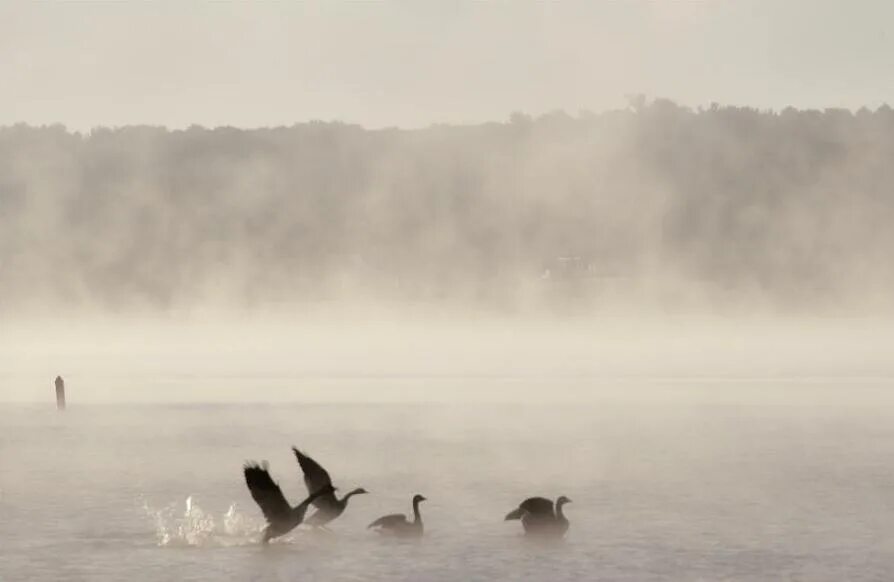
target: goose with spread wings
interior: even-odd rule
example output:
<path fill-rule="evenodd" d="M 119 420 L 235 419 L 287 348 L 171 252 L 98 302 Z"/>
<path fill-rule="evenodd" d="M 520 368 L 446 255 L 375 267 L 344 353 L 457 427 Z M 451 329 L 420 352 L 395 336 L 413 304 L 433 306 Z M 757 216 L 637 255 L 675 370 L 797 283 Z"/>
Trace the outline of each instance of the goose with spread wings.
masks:
<path fill-rule="evenodd" d="M 338 517 L 344 512 L 351 497 L 355 495 L 368 493 L 364 488 L 357 488 L 347 493 L 340 499 L 336 497 L 329 474 L 319 463 L 293 446 L 292 449 L 303 472 L 305 482 L 308 492 L 316 491 L 328 486 L 329 490 L 313 500 L 312 503 L 318 510 L 308 517 L 306 523 L 318 527 L 322 527 Z"/>
<path fill-rule="evenodd" d="M 263 465 L 250 462 L 245 464 L 244 469 L 245 480 L 252 497 L 261 509 L 268 524 L 264 531 L 262 542 L 266 544 L 270 539 L 281 536 L 289 532 L 303 522 L 307 509 L 314 500 L 327 494 L 331 495 L 332 489 L 331 485 L 324 485 L 311 494 L 297 506 L 291 507 L 286 499 L 277 483 L 271 478 L 266 461 Z"/>
<path fill-rule="evenodd" d="M 505 520 L 521 520 L 526 535 L 560 538 L 564 536 L 568 529 L 570 524 L 563 511 L 563 506 L 572 501 L 563 495 L 556 500 L 555 509 L 552 500 L 542 497 L 534 497 L 524 500 L 517 508 L 506 515 Z"/>
<path fill-rule="evenodd" d="M 400 537 L 422 537 L 424 528 L 419 508 L 420 502 L 427 500 L 424 496 L 417 494 L 413 497 L 412 502 L 414 517 L 414 521 L 408 521 L 406 514 L 392 514 L 381 517 L 371 523 L 368 527 L 368 529 L 376 528 L 381 534 L 388 534 Z"/>

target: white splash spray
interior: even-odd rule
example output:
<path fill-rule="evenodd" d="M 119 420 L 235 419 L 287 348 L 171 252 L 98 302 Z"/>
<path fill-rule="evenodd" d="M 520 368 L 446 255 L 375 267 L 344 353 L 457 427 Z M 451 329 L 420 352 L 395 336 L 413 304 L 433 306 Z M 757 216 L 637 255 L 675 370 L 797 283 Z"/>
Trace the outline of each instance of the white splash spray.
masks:
<path fill-rule="evenodd" d="M 153 522 L 157 544 L 162 547 L 203 546 L 229 546 L 249 544 L 257 542 L 257 534 L 259 527 L 237 511 L 235 504 L 231 504 L 227 511 L 218 521 L 213 514 L 204 510 L 194 501 L 192 496 L 188 496 L 183 504 L 173 503 L 161 509 L 155 509 L 144 501 L 143 508 L 145 513 Z"/>

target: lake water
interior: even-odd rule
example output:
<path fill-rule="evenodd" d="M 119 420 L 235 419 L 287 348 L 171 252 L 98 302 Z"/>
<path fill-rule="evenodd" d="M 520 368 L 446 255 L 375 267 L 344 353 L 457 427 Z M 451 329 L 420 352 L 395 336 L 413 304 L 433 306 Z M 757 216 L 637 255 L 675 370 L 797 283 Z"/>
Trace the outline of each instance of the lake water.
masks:
<path fill-rule="evenodd" d="M 542 380 L 537 401 L 518 403 L 509 398 L 419 403 L 365 402 L 246 404 L 80 404 L 70 395 L 70 410 L 58 414 L 50 404 L 0 404 L 0 579 L 4 582 L 66 580 L 553 580 L 881 580 L 894 571 L 894 408 L 888 381 L 856 385 L 844 380 L 837 382 L 782 384 L 717 383 L 693 388 L 682 381 L 670 387 L 614 386 L 609 395 L 579 400 L 548 397 L 560 385 Z M 325 465 L 342 491 L 362 485 L 372 494 L 356 497 L 328 535 L 299 530 L 265 548 L 257 544 L 263 521 L 244 484 L 240 468 L 245 460 L 269 460 L 271 472 L 293 504 L 306 494 L 290 449 L 295 443 Z M 543 547 L 524 542 L 518 522 L 504 522 L 502 517 L 528 495 L 572 498 L 566 509 L 572 525 L 565 543 Z M 373 519 L 388 512 L 410 512 L 410 498 L 417 492 L 429 497 L 422 507 L 427 536 L 417 543 L 384 539 L 364 528 Z M 487 390 L 491 380 L 463 382 L 469 393 Z M 234 380 L 251 394 L 251 380 Z"/>

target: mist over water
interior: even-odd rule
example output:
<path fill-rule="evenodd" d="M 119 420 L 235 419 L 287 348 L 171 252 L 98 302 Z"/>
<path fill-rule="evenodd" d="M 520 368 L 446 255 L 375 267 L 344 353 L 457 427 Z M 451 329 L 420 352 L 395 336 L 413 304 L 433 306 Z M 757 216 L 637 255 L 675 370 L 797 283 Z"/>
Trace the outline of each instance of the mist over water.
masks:
<path fill-rule="evenodd" d="M 515 114 L 483 124 L 374 129 L 338 122 L 255 128 L 96 127 L 89 131 L 20 124 L 0 129 L 0 581 L 141 580 L 878 580 L 894 569 L 890 458 L 894 448 L 894 358 L 891 169 L 894 117 L 891 109 L 761 110 L 712 104 L 694 108 L 631 94 L 625 107 L 598 113 Z M 267 547 L 258 544 L 265 523 L 244 482 L 243 462 L 264 460 L 293 505 L 307 494 L 289 446 L 301 447 L 326 466 L 342 491 L 366 487 L 326 534 L 300 527 Z M 570 497 L 568 539 L 549 546 L 529 544 L 505 514 L 533 495 Z M 425 538 L 411 542 L 380 538 L 365 526 L 380 515 L 408 511 L 415 493 L 424 494 Z M 65 377 L 68 410 L 53 409 L 55 375 Z"/>
<path fill-rule="evenodd" d="M 628 2 L 0 3 L 0 582 L 308 581 L 651 581 L 886 581 L 894 570 L 894 292 L 894 135 L 892 3 L 749 0 L 745 2 Z M 260 544 L 266 522 L 245 481 L 244 463 L 265 463 L 291 504 L 307 495 L 293 444 L 328 468 L 340 493 L 364 487 L 325 534 L 302 525 L 266 546 Z M 532 544 L 505 515 L 531 496 L 567 497 L 568 536 L 556 544 Z M 423 494 L 424 537 L 410 541 L 384 538 L 366 527 L 382 515 L 411 512 L 413 494 Z M 66 410 L 54 408 L 64 382 Z"/>
<path fill-rule="evenodd" d="M 761 581 L 771 577 L 868 580 L 881 578 L 892 565 L 890 504 L 885 502 L 890 478 L 891 409 L 859 397 L 860 385 L 837 386 L 859 395 L 847 406 L 812 388 L 788 393 L 786 402 L 730 396 L 731 386 L 718 384 L 711 389 L 726 392 L 723 401 L 683 398 L 652 400 L 597 398 L 585 404 L 293 404 L 79 405 L 61 415 L 45 405 L 3 405 L 0 531 L 5 541 L 0 556 L 5 580 L 151 580 L 177 572 L 177 578 L 198 580 L 365 579 L 577 579 L 588 577 L 628 580 L 726 578 Z M 312 451 L 343 487 L 365 486 L 372 494 L 355 499 L 327 536 L 299 530 L 265 548 L 257 544 L 263 521 L 240 477 L 243 459 L 269 460 L 271 472 L 294 503 L 305 493 L 289 445 L 293 443 Z M 574 500 L 566 509 L 572 524 L 566 543 L 543 547 L 524 542 L 516 522 L 503 522 L 501 517 L 523 497 L 565 494 Z M 408 510 L 411 495 L 425 493 L 426 538 L 418 542 L 383 539 L 364 528 L 377 515 Z M 550 379 L 539 387 L 550 391 L 558 382 Z M 742 396 L 755 385 L 734 386 Z M 478 379 L 475 387 L 486 391 L 489 381 Z"/>
<path fill-rule="evenodd" d="M 595 579 L 658 580 L 805 578 L 813 580 L 874 580 L 894 566 L 888 497 L 894 407 L 887 331 L 869 319 L 699 318 L 454 319 L 433 317 L 403 320 L 348 315 L 223 319 L 119 318 L 43 319 L 4 327 L 2 341 L 3 395 L 0 414 L 0 567 L 5 580 L 150 580 L 172 576 L 194 580 L 389 579 L 394 580 Z M 264 522 L 240 475 L 244 460 L 264 460 L 293 504 L 306 494 L 290 445 L 304 448 L 327 467 L 343 491 L 361 485 L 372 493 L 355 498 L 327 535 L 300 528 L 265 548 L 258 544 Z M 503 522 L 505 513 L 529 495 L 568 496 L 571 528 L 564 543 L 544 547 L 524 541 L 517 522 Z M 418 542 L 382 539 L 365 526 L 383 513 L 408 512 L 414 493 L 422 493 L 426 536 Z M 66 376 L 69 408 L 61 415 L 52 406 L 52 373 Z"/>
<path fill-rule="evenodd" d="M 300 317 L 179 320 L 168 317 L 115 319 L 103 318 L 7 324 L 0 333 L 0 357 L 6 402 L 46 402 L 53 389 L 46 376 L 64 375 L 73 402 L 410 402 L 502 402 L 583 401 L 643 380 L 694 386 L 717 380 L 728 382 L 887 382 L 894 373 L 890 351 L 892 332 L 885 320 L 832 318 L 609 317 L 593 318 L 454 318 L 427 316 L 405 321 L 348 314 Z M 553 380 L 555 385 L 548 391 L 540 390 L 538 383 Z M 487 379 L 487 389 L 471 386 Z"/>
<path fill-rule="evenodd" d="M 556 117 L 480 127 L 370 133 L 358 128 L 323 125 L 257 132 L 131 128 L 76 136 L 59 128 L 3 130 L 0 269 L 0 578 L 4 582 L 65 580 L 582 580 L 877 580 L 894 568 L 890 490 L 894 407 L 887 217 L 881 129 L 888 111 L 865 115 L 763 114 L 738 110 L 684 111 L 664 103 L 592 119 Z M 289 447 L 294 443 L 324 464 L 342 490 L 366 487 L 325 535 L 301 527 L 265 548 L 259 544 L 264 523 L 241 474 L 244 461 L 265 461 L 292 504 L 307 493 Z M 528 544 L 505 514 L 533 495 L 570 497 L 568 539 L 551 546 Z M 382 539 L 365 526 L 383 514 L 408 511 L 414 493 L 424 494 L 425 537 L 417 543 Z M 760 155 L 790 123 L 826 137 L 796 135 L 792 165 L 768 170 Z M 757 144 L 715 149 L 715 140 L 741 138 L 738 122 L 767 130 Z M 54 411 L 52 379 L 60 373 L 66 380 L 68 410 Z M 841 121 L 844 140 L 828 146 L 829 131 L 813 125 Z M 672 125 L 687 139 L 660 137 Z"/>
<path fill-rule="evenodd" d="M 8 318 L 0 333 L 0 540 L 2 580 L 152 580 L 173 576 L 190 580 L 521 580 L 880 579 L 894 566 L 889 488 L 894 400 L 890 352 L 891 334 L 883 319 L 823 316 L 662 313 L 648 309 L 581 315 L 419 308 L 399 312 L 362 305 L 340 309 L 236 310 L 215 314 L 169 311 Z M 354 499 L 329 536 L 300 528 L 264 548 L 258 543 L 265 523 L 240 474 L 244 460 L 264 460 L 293 504 L 306 494 L 290 445 L 305 448 L 328 468 L 342 490 L 361 485 L 372 493 Z M 564 543 L 542 546 L 525 541 L 517 522 L 503 522 L 504 514 L 529 495 L 568 496 L 571 528 Z M 365 527 L 380 514 L 410 511 L 410 497 L 422 492 L 426 535 L 419 542 L 383 539 Z M 68 410 L 62 415 L 52 408 L 52 379 L 57 372 L 67 379 Z"/>

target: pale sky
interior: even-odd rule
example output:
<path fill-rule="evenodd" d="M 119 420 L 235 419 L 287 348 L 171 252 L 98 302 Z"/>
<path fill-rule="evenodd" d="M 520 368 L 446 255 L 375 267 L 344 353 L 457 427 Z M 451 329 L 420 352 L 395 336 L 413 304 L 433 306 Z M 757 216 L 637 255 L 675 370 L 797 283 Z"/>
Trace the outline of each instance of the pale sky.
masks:
<path fill-rule="evenodd" d="M 600 111 L 625 105 L 625 94 L 642 93 L 694 106 L 714 102 L 769 108 L 798 107 L 875 107 L 884 102 L 894 103 L 894 2 L 882 0 L 757 0 L 582 2 L 542 3 L 505 1 L 489 3 L 407 1 L 388 3 L 205 3 L 186 1 L 159 3 L 45 3 L 8 1 L 0 2 L 0 125 L 61 123 L 81 131 L 97 125 L 155 124 L 181 128 L 189 125 L 253 127 L 290 124 L 314 119 L 339 120 L 375 127 L 388 126 L 417 127 L 439 122 L 466 123 L 506 119 L 513 110 L 536 114 L 558 109 Z"/>

